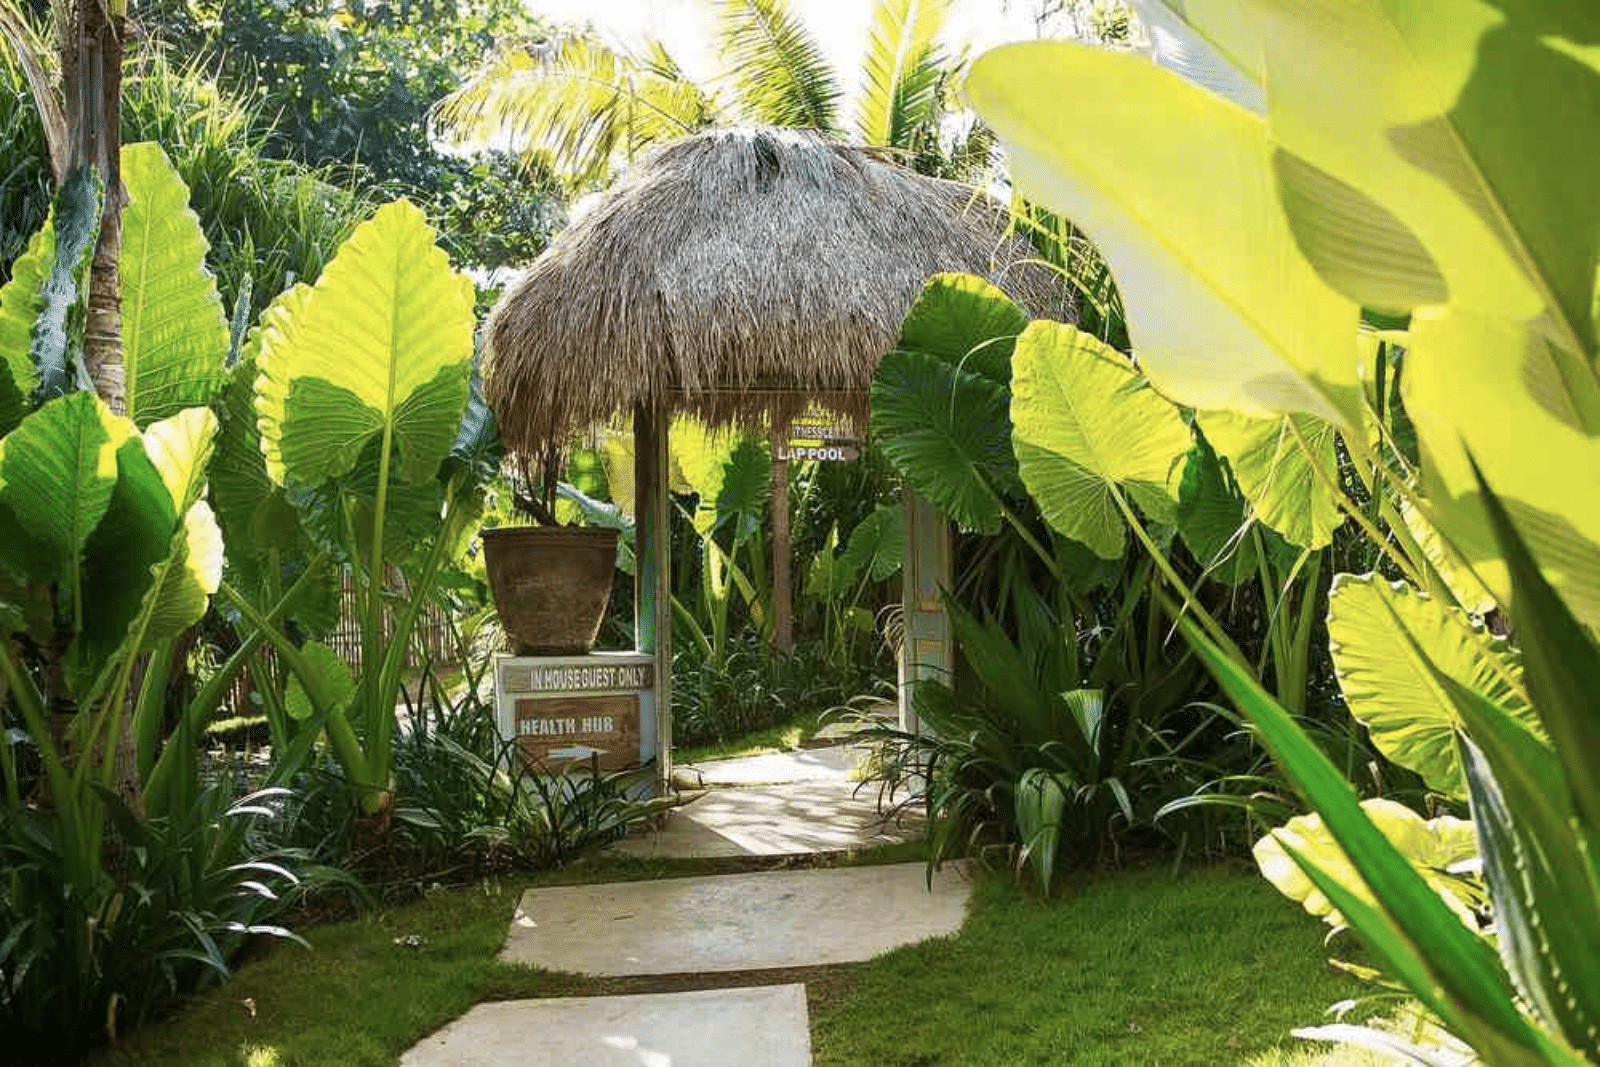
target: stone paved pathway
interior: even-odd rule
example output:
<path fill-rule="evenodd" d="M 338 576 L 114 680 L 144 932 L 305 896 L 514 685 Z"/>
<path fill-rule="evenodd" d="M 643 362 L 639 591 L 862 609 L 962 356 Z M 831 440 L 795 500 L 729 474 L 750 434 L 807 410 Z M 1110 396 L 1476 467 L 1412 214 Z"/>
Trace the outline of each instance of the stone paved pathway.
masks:
<path fill-rule="evenodd" d="M 964 870 L 945 869 L 928 884 L 922 863 L 864 867 L 789 870 L 528 890 L 512 922 L 501 959 L 572 973 L 615 977 L 674 976 L 675 988 L 696 976 L 764 972 L 763 982 L 783 981 L 788 969 L 866 960 L 896 947 L 958 931 L 971 889 Z M 402 1059 L 402 1067 L 500 1067 L 511 1064 L 652 1067 L 804 1067 L 810 1063 L 809 1023 L 802 984 L 729 988 L 724 977 L 715 989 L 625 996 L 558 998 L 483 1004 L 419 1044 Z M 789 856 L 842 851 L 918 838 L 920 825 L 887 821 L 879 814 L 876 786 L 857 788 L 864 748 L 844 745 L 684 766 L 674 778 L 706 789 L 704 795 L 669 817 L 664 827 L 621 843 L 618 852 L 654 856 Z"/>

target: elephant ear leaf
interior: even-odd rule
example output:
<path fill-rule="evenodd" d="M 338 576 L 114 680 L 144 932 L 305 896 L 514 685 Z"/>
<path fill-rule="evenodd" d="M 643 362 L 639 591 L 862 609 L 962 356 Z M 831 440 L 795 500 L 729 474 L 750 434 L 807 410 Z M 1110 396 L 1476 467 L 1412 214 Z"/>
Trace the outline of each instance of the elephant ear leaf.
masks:
<path fill-rule="evenodd" d="M 1260 521 L 1296 546 L 1313 549 L 1327 546 L 1342 520 L 1335 496 L 1338 474 L 1336 432 L 1331 424 L 1314 416 L 1296 415 L 1262 419 L 1229 412 L 1206 411 L 1196 415 L 1202 430 L 1216 450 L 1227 458 L 1237 484 Z"/>
<path fill-rule="evenodd" d="M 999 495 L 1018 487 L 1016 462 L 1008 443 L 1007 389 L 986 377 L 957 367 L 931 354 L 896 350 L 880 360 L 871 385 L 871 428 L 885 455 L 915 492 L 945 513 L 961 528 L 994 534 L 1002 523 Z"/>
<path fill-rule="evenodd" d="M 899 473 L 920 496 L 937 506 L 962 528 L 993 534 L 1003 520 L 999 496 L 1019 489 L 1015 459 L 1009 447 L 1011 359 L 1016 339 L 1029 322 L 1026 312 L 988 282 L 971 275 L 943 274 L 932 277 L 904 320 L 898 348 L 881 360 L 871 388 L 872 432 Z"/>
<path fill-rule="evenodd" d="M 1328 624 L 1331 656 L 1351 713 L 1368 727 L 1375 746 L 1393 761 L 1418 773 L 1433 789 L 1464 800 L 1468 794 L 1455 735 L 1462 726 L 1450 697 L 1437 686 L 1434 672 L 1441 671 L 1488 699 L 1537 733 L 1537 721 L 1528 699 L 1521 664 L 1515 652 L 1460 611 L 1402 585 L 1391 585 L 1375 577 L 1338 576 L 1331 591 Z"/>
<path fill-rule="evenodd" d="M 0 562 L 8 569 L 35 582 L 58 582 L 61 604 L 74 620 L 82 617 L 85 549 L 110 508 L 118 480 L 118 452 L 135 430 L 129 421 L 113 414 L 93 393 L 75 392 L 45 403 L 0 443 L 0 524 L 8 527 L 0 538 Z"/>
<path fill-rule="evenodd" d="M 123 214 L 123 241 L 121 255 L 123 346 L 127 412 L 141 428 L 188 407 L 208 404 L 221 387 L 230 344 L 229 329 L 213 276 L 204 267 L 208 246 L 196 215 L 189 208 L 189 191 L 160 146 L 153 143 L 128 144 L 122 148 L 122 174 L 130 200 Z"/>
<path fill-rule="evenodd" d="M 383 207 L 351 236 L 304 299 L 292 301 L 268 321 L 262 335 L 257 413 L 269 474 L 281 485 L 287 476 L 310 486 L 350 473 L 371 441 L 381 442 L 376 454 L 385 470 L 392 465 L 414 486 L 432 479 L 456 439 L 469 391 L 468 377 L 473 353 L 473 292 L 470 280 L 452 271 L 421 211 L 401 200 Z"/>
<path fill-rule="evenodd" d="M 55 250 L 53 227 L 47 219 L 45 226 L 33 237 L 24 253 L 12 264 L 11 278 L 0 290 L 0 436 L 7 434 L 21 422 L 29 407 L 29 399 L 38 385 L 38 373 L 30 357 L 33 326 L 43 308 L 42 291 L 44 280 L 53 266 Z"/>
<path fill-rule="evenodd" d="M 930 354 L 1007 387 L 1011 377 L 1010 363 L 1016 340 L 1029 323 L 1028 313 L 991 283 L 975 275 L 948 273 L 931 277 L 902 324 L 899 350 Z"/>
<path fill-rule="evenodd" d="M 1192 446 L 1192 435 L 1177 408 L 1149 388 L 1125 356 L 1070 327 L 1042 320 L 1029 326 L 1017 343 L 1012 411 L 1015 427 L 1014 446 L 1023 481 L 1053 528 L 1108 560 L 1120 557 L 1125 549 L 1124 521 L 1115 497 L 1120 489 L 1127 489 L 1153 518 L 1168 523 L 1176 518 L 1178 488 L 1185 459 Z"/>
<path fill-rule="evenodd" d="M 81 361 L 86 315 L 87 278 L 101 223 L 102 193 L 97 179 L 86 165 L 74 170 L 60 189 L 52 209 L 55 250 L 40 290 L 40 310 L 32 328 L 30 356 L 39 376 L 37 395 L 41 400 L 61 395 L 75 388 L 89 385 Z"/>
<path fill-rule="evenodd" d="M 91 680 L 101 680 L 103 668 L 179 634 L 203 617 L 209 597 L 220 584 L 224 542 L 209 504 L 204 501 L 207 468 L 214 446 L 218 419 L 208 408 L 190 408 L 150 426 L 143 435 L 126 439 L 117 452 L 118 481 L 106 516 L 89 543 L 87 572 L 97 592 L 94 611 L 85 619 L 71 663 L 80 694 Z"/>

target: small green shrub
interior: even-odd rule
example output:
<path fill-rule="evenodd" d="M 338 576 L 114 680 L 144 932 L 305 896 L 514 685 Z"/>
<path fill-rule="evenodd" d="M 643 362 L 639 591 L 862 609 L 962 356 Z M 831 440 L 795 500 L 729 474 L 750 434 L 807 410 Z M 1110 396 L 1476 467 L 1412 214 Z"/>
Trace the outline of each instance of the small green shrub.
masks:
<path fill-rule="evenodd" d="M 118 795 L 103 790 L 98 794 L 110 822 L 102 877 L 89 888 L 73 883 L 60 838 L 63 822 L 41 809 L 0 810 L 0 1020 L 10 1050 L 27 1050 L 16 1063 L 73 1063 L 86 1051 L 227 977 L 230 962 L 251 935 L 295 936 L 270 923 L 299 879 L 249 832 L 249 824 L 267 814 L 283 790 L 267 790 L 235 800 L 231 781 L 224 779 L 205 785 L 192 805 L 141 821 Z"/>

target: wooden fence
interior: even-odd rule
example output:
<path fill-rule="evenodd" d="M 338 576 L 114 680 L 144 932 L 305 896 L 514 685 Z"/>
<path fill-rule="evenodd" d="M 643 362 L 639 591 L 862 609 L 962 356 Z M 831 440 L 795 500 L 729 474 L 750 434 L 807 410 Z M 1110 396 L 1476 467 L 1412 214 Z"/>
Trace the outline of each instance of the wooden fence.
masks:
<path fill-rule="evenodd" d="M 405 660 L 405 667 L 419 669 L 429 661 L 436 667 L 456 664 L 457 654 L 448 613 L 437 601 L 430 600 L 424 607 L 412 631 Z M 319 639 L 349 664 L 353 674 L 360 671 L 363 655 L 358 598 L 360 591 L 349 568 L 344 568 L 341 572 L 339 620 L 330 634 Z M 238 676 L 220 712 L 222 717 L 260 715 L 260 707 L 249 699 L 256 685 L 248 666 Z M 391 567 L 389 577 L 392 588 L 404 595 L 407 587 L 403 577 Z M 390 604 L 385 613 L 385 631 L 392 631 L 397 605 Z M 263 646 L 258 655 L 269 664 L 276 661 L 273 649 Z"/>

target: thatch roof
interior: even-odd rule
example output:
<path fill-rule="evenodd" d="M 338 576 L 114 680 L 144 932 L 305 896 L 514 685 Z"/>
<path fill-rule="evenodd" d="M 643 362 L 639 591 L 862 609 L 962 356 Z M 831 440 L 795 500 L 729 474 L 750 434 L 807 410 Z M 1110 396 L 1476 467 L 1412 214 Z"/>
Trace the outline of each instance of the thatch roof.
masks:
<path fill-rule="evenodd" d="M 812 401 L 860 417 L 875 364 L 897 341 L 901 321 L 929 276 L 945 270 L 984 274 L 1036 313 L 1062 316 L 1069 296 L 1054 274 L 1036 262 L 1030 245 L 1005 231 L 1006 211 L 966 185 L 916 175 L 870 151 L 838 145 L 808 130 L 720 129 L 668 143 L 598 198 L 505 294 L 489 318 L 486 390 L 510 450 L 529 458 L 560 447 L 573 436 L 640 403 L 699 414 L 716 424 L 787 419 Z"/>

